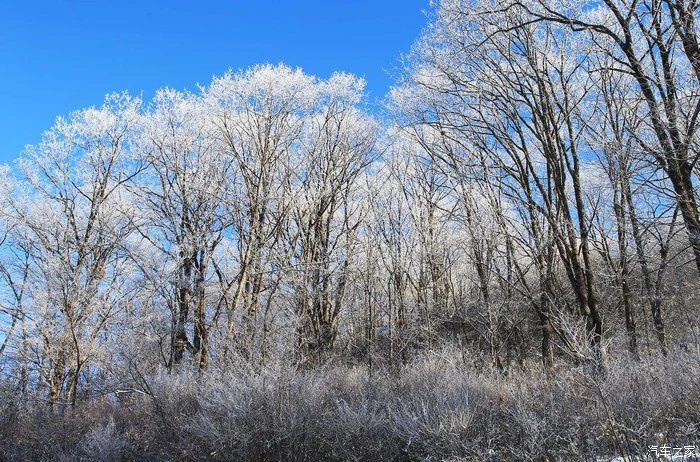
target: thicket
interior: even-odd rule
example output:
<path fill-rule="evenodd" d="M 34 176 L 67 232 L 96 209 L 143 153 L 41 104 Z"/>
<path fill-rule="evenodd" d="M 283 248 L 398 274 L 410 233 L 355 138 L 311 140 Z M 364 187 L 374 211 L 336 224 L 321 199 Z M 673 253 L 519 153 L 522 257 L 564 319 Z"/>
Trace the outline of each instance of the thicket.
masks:
<path fill-rule="evenodd" d="M 253 369 L 244 359 L 228 365 L 227 370 L 160 372 L 138 376 L 140 386 L 104 396 L 81 400 L 76 405 L 50 408 L 45 403 L 28 400 L 18 401 L 11 390 L 3 389 L 0 458 L 7 460 L 471 460 L 480 461 L 577 460 L 610 460 L 615 456 L 646 456 L 649 445 L 687 445 L 699 441 L 700 366 L 698 355 L 679 355 L 672 358 L 649 358 L 637 363 L 623 359 L 613 360 L 604 378 L 589 366 L 567 367 L 548 379 L 534 367 L 514 368 L 507 373 L 476 365 L 474 352 L 446 346 L 415 358 L 398 373 L 379 369 L 370 373 L 365 365 L 335 364 L 312 370 L 294 369 L 283 363 Z"/>

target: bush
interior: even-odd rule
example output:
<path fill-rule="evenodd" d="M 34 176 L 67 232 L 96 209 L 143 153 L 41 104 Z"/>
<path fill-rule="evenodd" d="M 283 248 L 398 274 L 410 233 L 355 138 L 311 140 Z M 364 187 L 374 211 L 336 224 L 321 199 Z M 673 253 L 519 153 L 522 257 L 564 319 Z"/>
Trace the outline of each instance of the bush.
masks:
<path fill-rule="evenodd" d="M 649 444 L 696 445 L 700 437 L 700 358 L 690 355 L 630 362 L 625 359 L 613 360 L 604 377 L 586 366 L 558 370 L 554 379 L 530 370 L 511 370 L 507 375 L 497 370 L 476 369 L 472 358 L 447 349 L 417 357 L 399 372 L 375 371 L 370 375 L 365 367 L 336 365 L 301 371 L 279 364 L 255 370 L 242 361 L 224 370 L 211 370 L 204 374 L 184 370 L 170 374 L 163 371 L 143 378 L 145 386 L 127 399 L 108 396 L 62 408 L 21 399 L 8 388 L 3 388 L 0 460 L 454 460 L 588 460 L 603 457 L 645 455 Z"/>

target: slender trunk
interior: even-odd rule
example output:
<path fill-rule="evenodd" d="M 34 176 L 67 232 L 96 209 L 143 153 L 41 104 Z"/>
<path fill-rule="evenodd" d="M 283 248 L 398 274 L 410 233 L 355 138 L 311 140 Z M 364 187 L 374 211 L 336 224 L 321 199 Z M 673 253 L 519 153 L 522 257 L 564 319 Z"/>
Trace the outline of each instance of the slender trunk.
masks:
<path fill-rule="evenodd" d="M 627 223 L 625 211 L 625 192 L 620 187 L 620 191 L 613 191 L 613 207 L 617 222 L 617 232 L 619 256 L 620 275 L 619 276 L 622 293 L 622 302 L 624 311 L 626 331 L 628 338 L 628 348 L 633 358 L 639 359 L 638 346 L 634 310 L 634 306 L 631 299 L 631 291 L 629 283 L 630 274 L 627 253 L 627 237 L 626 230 Z"/>
<path fill-rule="evenodd" d="M 665 341 L 665 331 L 662 312 L 662 306 L 661 299 L 656 296 L 656 291 L 651 276 L 641 231 L 642 226 L 637 216 L 636 208 L 632 199 L 631 188 L 628 176 L 623 176 L 621 185 L 624 192 L 624 196 L 629 213 L 631 227 L 637 253 L 637 257 L 639 261 L 642 273 L 642 278 L 646 293 L 650 303 L 651 312 L 656 334 L 662 354 L 666 357 L 667 351 Z"/>
<path fill-rule="evenodd" d="M 49 400 L 52 404 L 58 402 L 63 386 L 63 377 L 65 366 L 65 351 L 60 350 L 49 374 L 48 380 L 49 390 Z"/>
<path fill-rule="evenodd" d="M 192 272 L 192 261 L 188 256 L 182 263 L 180 271 L 180 277 L 178 293 L 178 307 L 177 322 L 175 332 L 175 342 L 173 346 L 173 356 L 175 364 L 180 364 L 184 356 L 184 352 L 187 348 L 189 344 L 186 327 L 189 316 L 190 298 L 191 297 L 190 284 Z"/>
<path fill-rule="evenodd" d="M 198 263 L 195 272 L 195 298 L 194 325 L 193 346 L 195 358 L 197 360 L 199 369 L 202 370 L 206 369 L 209 361 L 209 334 L 206 319 L 205 290 L 204 284 L 205 280 L 205 267 L 206 263 L 205 258 L 204 251 L 200 251 L 198 257 Z"/>
<path fill-rule="evenodd" d="M 682 217 L 688 233 L 689 242 L 693 252 L 697 270 L 700 274 L 700 217 L 692 180 L 692 166 L 688 159 L 687 144 L 681 140 L 680 131 L 677 125 L 675 110 L 675 92 L 672 87 L 664 96 L 663 105 L 666 109 L 666 117 L 662 115 L 662 110 L 653 89 L 653 81 L 647 76 L 641 63 L 635 53 L 631 40 L 627 40 L 621 47 L 629 62 L 631 72 L 638 84 L 649 109 L 650 120 L 661 149 L 655 156 L 658 164 L 663 168 L 671 182 Z M 667 74 L 674 72 L 669 67 L 669 62 L 662 59 L 663 70 Z M 666 80 L 666 85 L 672 85 L 673 81 Z M 625 32 L 629 34 L 629 23 Z"/>

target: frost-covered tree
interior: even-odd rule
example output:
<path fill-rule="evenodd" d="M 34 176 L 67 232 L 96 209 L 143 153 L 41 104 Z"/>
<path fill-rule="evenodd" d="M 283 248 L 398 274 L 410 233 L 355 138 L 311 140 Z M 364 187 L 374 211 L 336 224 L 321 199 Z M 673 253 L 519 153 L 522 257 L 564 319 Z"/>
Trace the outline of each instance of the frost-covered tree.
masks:
<path fill-rule="evenodd" d="M 219 142 L 215 135 L 215 128 L 208 120 L 208 108 L 199 96 L 165 89 L 158 92 L 150 109 L 144 116 L 144 127 L 139 139 L 138 152 L 142 162 L 148 167 L 130 185 L 138 207 L 137 229 L 141 239 L 133 254 L 154 294 L 167 306 L 170 316 L 170 345 L 166 362 L 169 367 L 182 361 L 187 350 L 203 370 L 207 366 L 210 356 L 210 330 L 222 307 L 219 288 L 215 282 L 217 248 L 233 222 L 232 212 L 229 206 L 233 203 L 234 185 L 237 178 L 231 158 L 221 154 Z"/>
<path fill-rule="evenodd" d="M 118 335 L 114 328 L 116 319 L 128 313 L 129 301 L 133 294 L 129 279 L 130 267 L 123 248 L 124 239 L 133 231 L 133 217 L 124 185 L 141 167 L 130 155 L 132 129 L 139 123 L 140 100 L 124 94 L 109 95 L 103 106 L 74 112 L 68 119 L 59 118 L 53 128 L 45 133 L 41 144 L 28 147 L 18 162 L 19 171 L 10 187 L 4 191 L 4 216 L 7 232 L 4 255 L 3 272 L 22 322 L 22 333 L 6 340 L 13 342 L 16 361 L 22 365 L 22 373 L 32 375 L 36 388 L 46 390 L 49 401 L 75 402 L 79 384 L 91 376 L 108 370 L 109 351 Z"/>
<path fill-rule="evenodd" d="M 527 24 L 517 12 L 489 8 L 486 2 L 467 5 L 460 1 L 440 3 L 432 29 L 415 46 L 408 84 L 394 92 L 396 104 L 407 112 L 409 128 L 437 161 L 461 183 L 465 225 L 482 236 L 471 217 L 478 212 L 472 199 L 479 194 L 489 197 L 498 216 L 502 197 L 524 212 L 524 222 L 538 275 L 537 289 L 526 289 L 541 321 L 543 362 L 551 368 L 550 332 L 554 329 L 549 301 L 552 293 L 552 245 L 565 271 L 579 314 L 585 318 L 593 350 L 602 360 L 602 314 L 599 306 L 590 246 L 590 227 L 591 211 L 586 208 L 581 166 L 591 150 L 582 137 L 587 127 L 579 116 L 580 106 L 586 102 L 591 86 L 588 73 L 581 63 L 586 61 L 586 45 L 564 29 L 550 24 Z M 485 291 L 490 286 L 486 277 L 490 256 L 476 252 L 474 261 Z M 506 231 L 503 235 L 505 247 L 512 249 L 513 241 Z M 474 246 L 474 250 L 493 248 L 493 244 L 486 246 Z M 525 283 L 524 272 L 516 279 Z M 487 307 L 488 292 L 483 291 Z M 511 265 L 518 260 L 510 258 Z"/>
<path fill-rule="evenodd" d="M 698 125 L 700 113 L 700 48 L 697 36 L 697 2 L 680 0 L 624 1 L 606 0 L 600 3 L 581 0 L 565 4 L 547 0 L 514 0 L 498 6 L 520 15 L 522 23 L 533 22 L 557 23 L 590 39 L 589 53 L 609 57 L 610 71 L 629 75 L 636 84 L 628 89 L 627 99 L 643 101 L 635 107 L 642 122 L 633 135 L 647 156 L 652 158 L 670 181 L 687 233 L 698 271 L 700 271 L 700 217 L 694 183 L 697 179 L 698 149 Z"/>
<path fill-rule="evenodd" d="M 364 213 L 359 180 L 372 159 L 376 136 L 376 126 L 372 119 L 357 107 L 363 96 L 364 81 L 348 74 L 335 74 L 327 80 L 316 83 L 313 107 L 304 118 L 294 162 L 294 172 L 291 177 L 293 201 L 290 212 L 294 230 L 290 237 L 292 263 L 296 269 L 295 274 L 296 309 L 300 324 L 299 342 L 304 351 L 316 355 L 326 352 L 332 347 L 337 336 L 339 317 L 342 311 L 349 274 L 357 244 L 357 232 L 364 219 Z"/>
<path fill-rule="evenodd" d="M 208 118 L 214 129 L 213 135 L 219 144 L 219 158 L 230 159 L 236 171 L 236 198 L 231 202 L 232 238 L 237 245 L 235 260 L 237 268 L 233 277 L 229 276 L 233 294 L 228 313 L 228 333 L 230 342 L 234 340 L 236 311 L 241 310 L 240 343 L 245 350 L 250 350 L 256 337 L 256 320 L 263 295 L 269 296 L 264 306 L 269 306 L 271 296 L 278 284 L 270 282 L 282 273 L 269 274 L 268 269 L 277 257 L 274 249 L 278 248 L 285 229 L 290 187 L 289 179 L 293 147 L 298 143 L 305 116 L 313 103 L 314 91 L 314 79 L 300 70 L 283 66 L 262 65 L 237 73 L 230 72 L 212 82 L 204 91 L 204 98 L 209 109 Z"/>

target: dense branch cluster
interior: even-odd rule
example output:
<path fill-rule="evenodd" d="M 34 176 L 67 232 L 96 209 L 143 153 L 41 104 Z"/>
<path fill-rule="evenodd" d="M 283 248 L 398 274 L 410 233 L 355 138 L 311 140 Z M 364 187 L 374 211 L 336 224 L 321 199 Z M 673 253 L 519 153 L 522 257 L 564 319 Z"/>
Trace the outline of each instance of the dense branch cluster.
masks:
<path fill-rule="evenodd" d="M 125 94 L 109 95 L 103 107 L 79 111 L 59 121 L 39 145 L 27 149 L 15 171 L 6 171 L 7 188 L 4 194 L 3 282 L 9 301 L 3 311 L 11 318 L 4 340 L 5 366 L 19 373 L 25 393 L 48 393 L 48 400 L 75 402 L 79 384 L 111 383 L 125 362 L 157 364 L 170 368 L 192 360 L 203 371 L 213 359 L 221 363 L 232 354 L 244 354 L 253 362 L 281 351 L 280 335 L 293 337 L 305 357 L 330 350 L 336 339 L 366 208 L 363 176 L 375 153 L 378 125 L 358 107 L 364 82 L 352 76 L 338 73 L 323 82 L 285 66 L 260 66 L 216 79 L 198 95 L 162 89 L 149 105 Z"/>

